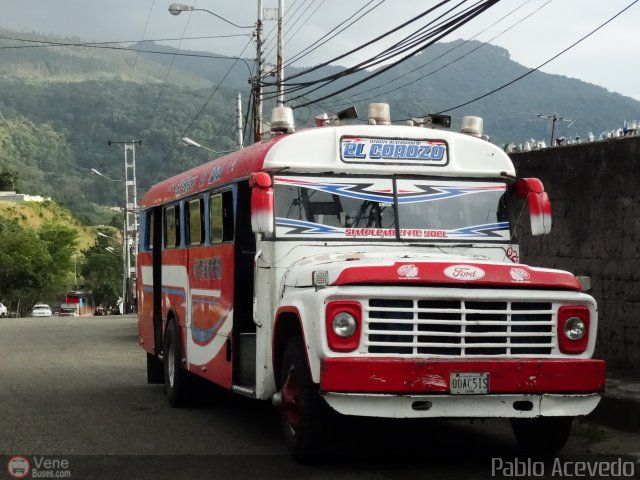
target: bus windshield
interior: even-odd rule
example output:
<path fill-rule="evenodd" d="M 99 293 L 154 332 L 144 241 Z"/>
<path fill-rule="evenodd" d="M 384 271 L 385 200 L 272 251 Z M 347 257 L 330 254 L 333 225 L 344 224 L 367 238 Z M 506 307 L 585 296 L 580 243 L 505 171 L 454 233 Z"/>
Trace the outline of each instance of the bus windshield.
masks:
<path fill-rule="evenodd" d="M 436 241 L 440 240 L 489 241 L 509 242 L 510 232 L 506 196 L 506 184 L 501 182 L 418 179 L 347 177 L 317 177 L 297 176 L 293 177 L 275 176 L 274 181 L 275 192 L 276 236 L 282 239 L 368 239 L 398 241 Z"/>

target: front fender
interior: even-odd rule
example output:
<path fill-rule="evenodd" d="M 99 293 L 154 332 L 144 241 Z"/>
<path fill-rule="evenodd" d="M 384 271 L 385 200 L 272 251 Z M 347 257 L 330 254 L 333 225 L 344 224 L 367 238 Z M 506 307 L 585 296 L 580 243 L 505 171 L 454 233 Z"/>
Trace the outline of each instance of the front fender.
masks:
<path fill-rule="evenodd" d="M 320 296 L 312 289 L 300 289 L 300 291 L 288 292 L 283 296 L 274 318 L 273 332 L 277 331 L 277 324 L 278 320 L 283 314 L 292 313 L 298 317 L 306 350 L 309 367 L 312 379 L 316 383 L 320 382 L 321 353 L 323 350 L 323 341 L 326 343 L 324 332 L 324 296 Z"/>

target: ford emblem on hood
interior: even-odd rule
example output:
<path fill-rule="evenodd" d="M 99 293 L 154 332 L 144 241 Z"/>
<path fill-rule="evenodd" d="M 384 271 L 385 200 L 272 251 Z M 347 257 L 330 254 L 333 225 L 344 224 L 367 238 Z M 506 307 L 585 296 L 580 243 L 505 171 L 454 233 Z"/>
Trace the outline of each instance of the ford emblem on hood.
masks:
<path fill-rule="evenodd" d="M 484 270 L 478 267 L 469 265 L 453 265 L 444 269 L 444 275 L 454 280 L 471 281 L 482 279 L 486 274 Z"/>

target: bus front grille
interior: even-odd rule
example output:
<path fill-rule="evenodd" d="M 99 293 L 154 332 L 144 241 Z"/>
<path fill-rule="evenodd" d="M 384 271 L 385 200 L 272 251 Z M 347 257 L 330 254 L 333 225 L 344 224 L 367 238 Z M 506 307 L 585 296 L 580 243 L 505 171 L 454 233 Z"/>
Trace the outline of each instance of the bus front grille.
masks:
<path fill-rule="evenodd" d="M 483 300 L 371 299 L 364 303 L 364 340 L 368 353 L 403 355 L 484 356 L 508 356 L 549 355 L 554 347 L 556 333 L 554 308 L 550 302 L 539 302 L 504 300 L 494 301 Z"/>

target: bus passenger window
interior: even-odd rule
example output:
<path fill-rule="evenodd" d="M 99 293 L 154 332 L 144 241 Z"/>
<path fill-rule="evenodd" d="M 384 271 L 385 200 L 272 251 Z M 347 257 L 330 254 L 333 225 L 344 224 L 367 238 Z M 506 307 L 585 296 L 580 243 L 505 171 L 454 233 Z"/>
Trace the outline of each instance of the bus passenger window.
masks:
<path fill-rule="evenodd" d="M 204 227 L 202 214 L 203 210 L 203 199 L 199 199 L 188 202 L 189 234 L 189 239 L 190 245 L 194 246 L 201 245 L 204 239 Z"/>
<path fill-rule="evenodd" d="M 165 211 L 165 233 L 164 231 L 165 248 L 172 248 L 180 245 L 180 215 L 179 205 L 174 205 L 176 206 L 167 207 Z"/>
<path fill-rule="evenodd" d="M 153 233 L 154 231 L 154 218 L 153 211 L 148 211 L 146 215 L 146 229 L 145 250 L 152 250 L 154 243 L 153 239 L 154 239 Z"/>
<path fill-rule="evenodd" d="M 233 240 L 234 224 L 233 213 L 233 195 L 231 191 L 225 191 L 218 194 L 212 194 L 210 198 L 210 234 L 211 244 L 218 244 Z"/>
<path fill-rule="evenodd" d="M 223 242 L 223 233 L 222 194 L 216 194 L 210 196 L 210 234 L 211 244 L 218 244 Z"/>

